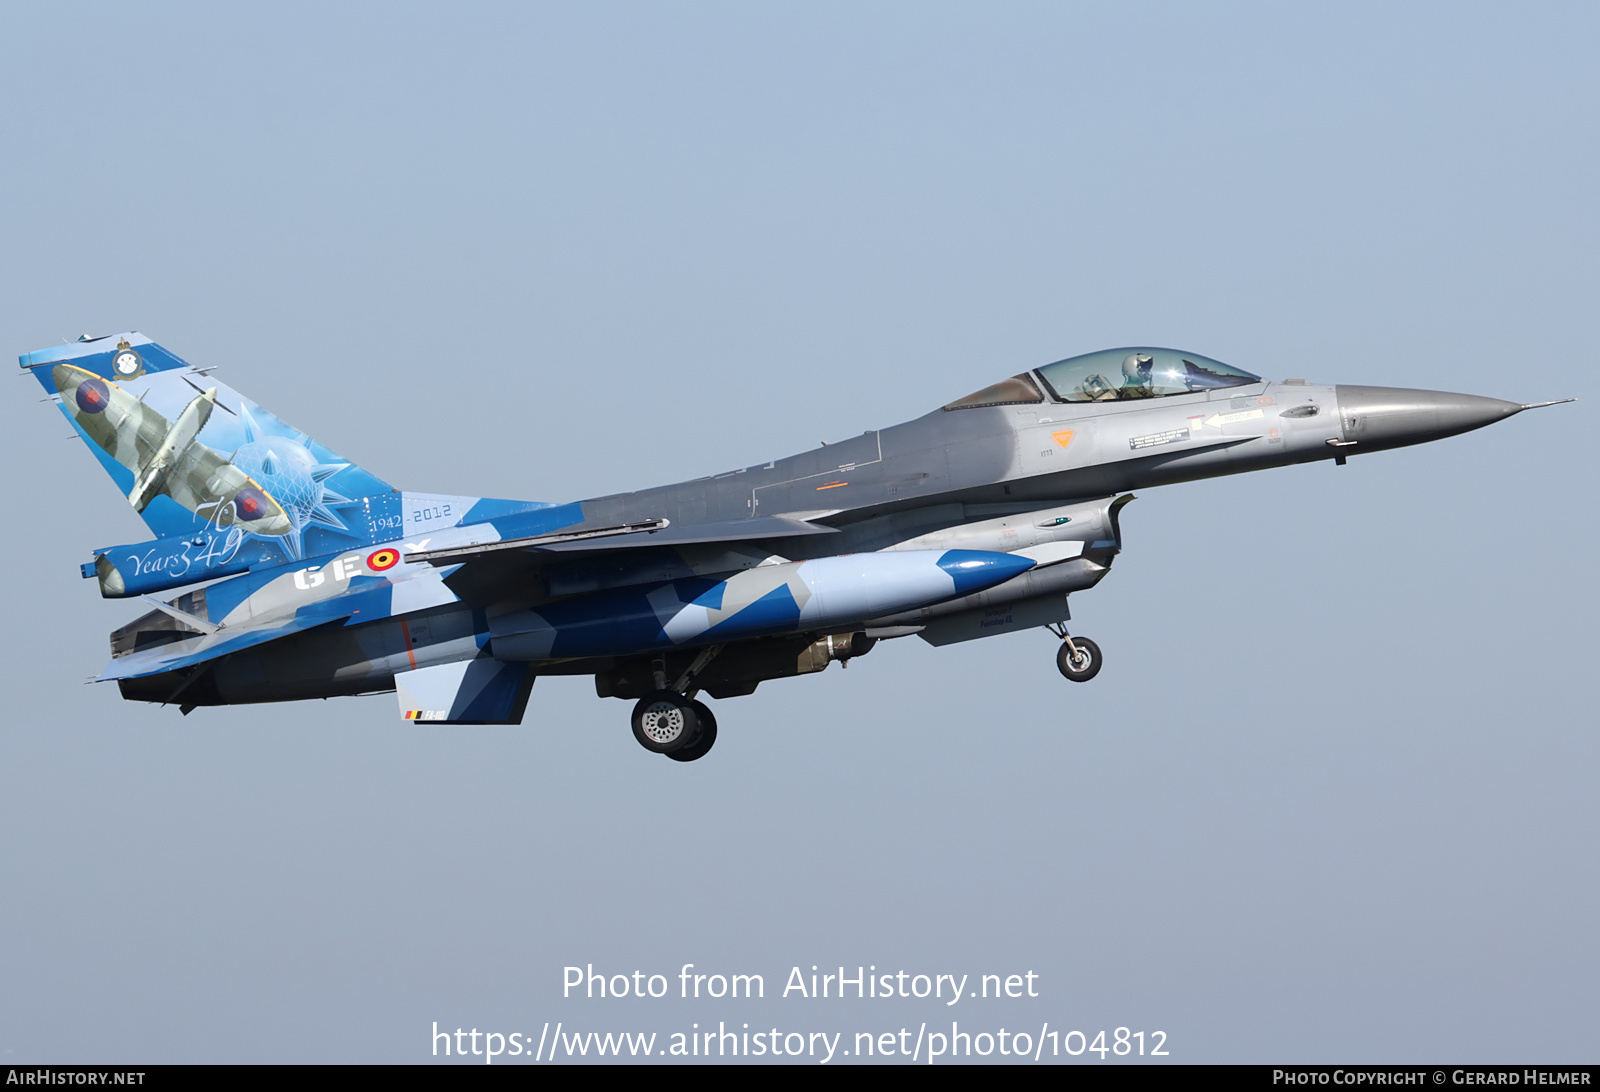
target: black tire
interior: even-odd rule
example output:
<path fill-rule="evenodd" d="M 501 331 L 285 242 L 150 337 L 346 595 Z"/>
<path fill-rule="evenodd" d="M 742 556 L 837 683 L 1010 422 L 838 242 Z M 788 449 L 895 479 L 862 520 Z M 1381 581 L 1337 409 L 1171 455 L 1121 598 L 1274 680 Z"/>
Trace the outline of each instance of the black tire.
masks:
<path fill-rule="evenodd" d="M 707 706 L 697 700 L 690 703 L 699 724 L 700 735 L 693 743 L 673 751 L 667 753 L 667 757 L 675 761 L 686 762 L 694 761 L 706 755 L 716 742 L 718 731 L 715 716 Z"/>
<path fill-rule="evenodd" d="M 1075 636 L 1070 639 L 1080 654 L 1076 662 L 1072 655 L 1072 649 L 1066 641 L 1062 642 L 1057 655 L 1057 665 L 1060 672 L 1066 679 L 1076 682 L 1086 682 L 1094 678 L 1099 672 L 1103 663 L 1101 650 L 1097 644 L 1090 639 Z"/>
<path fill-rule="evenodd" d="M 657 691 L 640 700 L 634 708 L 631 720 L 635 739 L 650 752 L 661 754 L 669 754 L 692 745 L 698 740 L 701 728 L 693 703 L 670 691 Z"/>

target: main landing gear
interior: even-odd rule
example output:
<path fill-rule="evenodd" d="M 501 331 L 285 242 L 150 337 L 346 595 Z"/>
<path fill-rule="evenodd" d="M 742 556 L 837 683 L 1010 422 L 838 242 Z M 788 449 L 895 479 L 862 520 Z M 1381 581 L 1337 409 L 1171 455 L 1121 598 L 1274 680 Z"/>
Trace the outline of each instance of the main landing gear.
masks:
<path fill-rule="evenodd" d="M 693 697 L 695 676 L 721 651 L 721 646 L 711 646 L 701 652 L 672 688 L 668 688 L 663 661 L 657 660 L 654 665 L 656 690 L 639 701 L 633 710 L 632 727 L 636 740 L 648 750 L 680 762 L 695 761 L 705 756 L 716 742 L 718 730 L 715 716 L 707 706 Z"/>
<path fill-rule="evenodd" d="M 636 703 L 632 716 L 633 733 L 638 742 L 648 750 L 681 762 L 695 761 L 708 753 L 716 741 L 718 731 L 715 716 L 705 704 L 669 690 L 658 690 Z"/>
<path fill-rule="evenodd" d="M 1056 623 L 1047 627 L 1062 640 L 1056 657 L 1058 669 L 1066 679 L 1076 682 L 1086 682 L 1094 678 L 1099 672 L 1103 663 L 1101 650 L 1095 642 L 1087 638 L 1070 636 L 1062 623 Z"/>

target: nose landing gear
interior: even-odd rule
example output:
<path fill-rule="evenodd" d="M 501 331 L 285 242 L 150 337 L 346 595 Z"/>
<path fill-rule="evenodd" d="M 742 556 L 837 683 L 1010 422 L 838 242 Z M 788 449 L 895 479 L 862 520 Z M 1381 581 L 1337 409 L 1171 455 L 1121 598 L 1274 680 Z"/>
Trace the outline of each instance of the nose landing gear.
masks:
<path fill-rule="evenodd" d="M 1103 662 L 1101 650 L 1095 642 L 1085 637 L 1072 637 L 1067 633 L 1064 624 L 1058 623 L 1048 626 L 1062 641 L 1056 657 L 1058 669 L 1065 679 L 1076 682 L 1086 682 L 1094 678 L 1099 672 Z"/>

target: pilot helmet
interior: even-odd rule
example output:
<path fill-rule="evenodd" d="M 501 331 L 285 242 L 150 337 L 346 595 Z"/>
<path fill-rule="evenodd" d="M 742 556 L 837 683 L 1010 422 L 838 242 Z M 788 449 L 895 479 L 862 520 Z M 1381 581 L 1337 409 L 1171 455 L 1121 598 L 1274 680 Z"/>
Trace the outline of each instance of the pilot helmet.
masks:
<path fill-rule="evenodd" d="M 1125 386 L 1148 386 L 1151 380 L 1154 360 L 1150 355 L 1142 353 L 1133 353 L 1126 357 L 1122 365 L 1122 371 L 1125 378 Z"/>

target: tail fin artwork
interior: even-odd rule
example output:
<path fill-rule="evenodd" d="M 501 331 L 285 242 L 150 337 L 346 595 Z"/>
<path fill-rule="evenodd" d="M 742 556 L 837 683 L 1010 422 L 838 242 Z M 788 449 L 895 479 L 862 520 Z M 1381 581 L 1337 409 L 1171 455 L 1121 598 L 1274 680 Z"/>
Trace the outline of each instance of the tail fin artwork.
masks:
<path fill-rule="evenodd" d="M 387 570 L 401 561 L 394 544 L 403 538 L 518 513 L 543 512 L 555 524 L 582 520 L 580 506 L 402 492 L 298 430 L 139 333 L 129 332 L 22 354 L 20 362 L 41 384 L 157 539 L 152 542 L 103 548 L 81 569 L 84 578 L 98 578 L 102 595 L 115 598 L 143 595 L 247 572 L 258 572 L 375 545 L 391 546 L 372 555 L 376 572 Z"/>
<path fill-rule="evenodd" d="M 20 361 L 51 395 L 121 491 L 159 539 L 200 538 L 219 540 L 213 548 L 236 551 L 247 538 L 265 544 L 287 562 L 374 540 L 369 498 L 395 492 L 387 483 L 291 427 L 266 410 L 140 334 L 128 332 L 24 354 Z"/>

